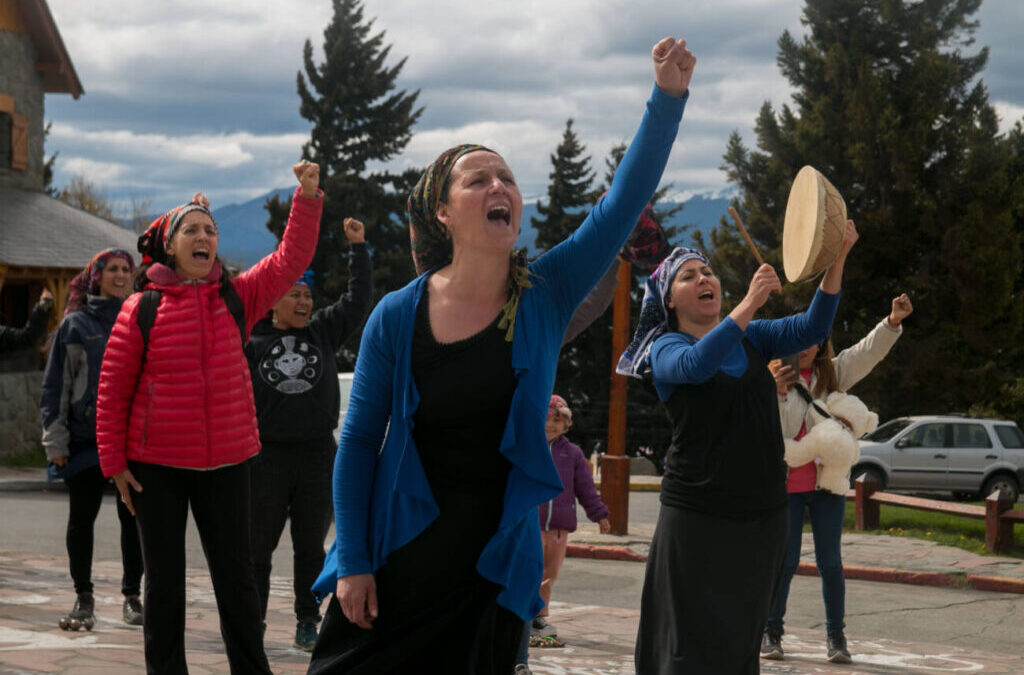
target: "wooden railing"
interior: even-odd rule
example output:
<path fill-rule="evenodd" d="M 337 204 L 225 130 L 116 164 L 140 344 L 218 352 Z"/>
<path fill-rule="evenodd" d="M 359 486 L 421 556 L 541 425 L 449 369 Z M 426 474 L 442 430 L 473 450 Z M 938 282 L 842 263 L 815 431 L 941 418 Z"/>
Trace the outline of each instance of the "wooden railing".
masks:
<path fill-rule="evenodd" d="M 1005 497 L 997 490 L 987 497 L 984 506 L 958 504 L 938 500 L 899 495 L 878 491 L 878 483 L 865 473 L 855 481 L 853 495 L 855 502 L 855 530 L 874 530 L 879 528 L 880 505 L 885 504 L 985 520 L 985 540 L 987 551 L 1004 554 L 1014 546 L 1014 523 L 1024 523 L 1024 510 L 1013 509 L 1014 503 Z"/>

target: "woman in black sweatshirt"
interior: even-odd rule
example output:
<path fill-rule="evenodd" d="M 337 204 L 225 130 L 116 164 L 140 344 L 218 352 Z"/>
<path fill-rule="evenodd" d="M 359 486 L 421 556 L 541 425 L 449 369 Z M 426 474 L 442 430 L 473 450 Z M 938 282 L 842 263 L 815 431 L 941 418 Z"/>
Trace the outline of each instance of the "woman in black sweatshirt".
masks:
<path fill-rule="evenodd" d="M 311 272 L 306 272 L 274 307 L 271 316 L 256 324 L 246 347 L 252 377 L 262 449 L 253 468 L 252 540 L 254 564 L 264 622 L 267 609 L 272 556 L 288 518 L 294 552 L 293 579 L 297 625 L 294 646 L 311 652 L 316 641 L 320 610 L 310 590 L 324 562 L 324 541 L 331 522 L 331 482 L 336 446 L 333 435 L 339 415 L 340 399 L 335 352 L 363 321 L 370 307 L 372 292 L 371 269 L 363 224 L 351 217 L 344 220 L 344 231 L 350 244 L 348 292 L 332 305 L 312 313 Z"/>

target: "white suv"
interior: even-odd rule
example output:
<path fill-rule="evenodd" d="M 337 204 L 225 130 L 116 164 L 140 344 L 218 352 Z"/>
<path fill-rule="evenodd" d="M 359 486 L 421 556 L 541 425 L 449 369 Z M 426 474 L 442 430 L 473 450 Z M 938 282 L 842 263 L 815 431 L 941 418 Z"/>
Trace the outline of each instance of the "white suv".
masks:
<path fill-rule="evenodd" d="M 871 473 L 884 489 L 905 490 L 950 491 L 960 497 L 986 497 L 997 488 L 1015 501 L 1019 498 L 1024 477 L 1024 435 L 1016 424 L 1010 421 L 951 416 L 913 416 L 893 419 L 860 439 L 861 457 L 850 473 L 854 481 L 860 474 Z"/>

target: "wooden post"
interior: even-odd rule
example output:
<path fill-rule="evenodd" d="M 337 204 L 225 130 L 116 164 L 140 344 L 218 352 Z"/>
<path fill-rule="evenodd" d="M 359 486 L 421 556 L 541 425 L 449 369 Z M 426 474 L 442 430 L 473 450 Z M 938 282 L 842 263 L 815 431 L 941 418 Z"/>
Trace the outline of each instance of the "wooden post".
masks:
<path fill-rule="evenodd" d="M 1013 534 L 1013 522 L 1008 519 L 1004 519 L 1000 517 L 1003 512 L 1008 510 L 1013 506 L 1012 502 L 1003 495 L 1001 491 L 995 490 L 985 500 L 985 542 L 987 550 L 994 553 L 1006 553 L 1012 546 L 1014 541 Z"/>
<path fill-rule="evenodd" d="M 878 485 L 868 472 L 858 477 L 855 483 L 855 530 L 874 530 L 879 528 L 880 510 L 879 504 L 871 499 L 872 495 L 877 491 Z"/>
<path fill-rule="evenodd" d="M 613 308 L 612 364 L 611 371 L 607 453 L 602 457 L 601 470 L 601 497 L 610 510 L 609 518 L 612 534 L 623 535 L 627 533 L 628 521 L 630 461 L 625 455 L 626 405 L 626 377 L 615 373 L 615 365 L 629 342 L 631 266 L 629 262 L 621 262 L 617 274 L 618 284 L 615 292 Z"/>

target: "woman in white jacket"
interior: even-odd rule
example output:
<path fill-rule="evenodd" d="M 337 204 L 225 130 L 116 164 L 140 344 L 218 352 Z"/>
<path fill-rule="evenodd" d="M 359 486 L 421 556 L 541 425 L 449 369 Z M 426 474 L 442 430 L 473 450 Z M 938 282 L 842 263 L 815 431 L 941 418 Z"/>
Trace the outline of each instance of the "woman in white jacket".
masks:
<path fill-rule="evenodd" d="M 818 487 L 818 462 L 810 462 L 802 466 L 790 467 L 787 482 L 789 502 L 789 533 L 783 572 L 767 623 L 761 651 L 764 658 L 779 660 L 783 658 L 781 639 L 790 584 L 799 562 L 805 510 L 809 511 L 814 542 L 816 562 L 821 579 L 826 618 L 828 661 L 847 664 L 851 660 L 844 633 L 845 590 L 840 543 L 846 495 L 831 493 Z M 800 352 L 797 374 L 790 367 L 774 361 L 770 366 L 778 387 L 780 417 L 784 439 L 801 439 L 814 424 L 808 400 L 823 398 L 833 391 L 847 391 L 869 373 L 888 353 L 902 332 L 901 321 L 914 310 L 906 293 L 893 299 L 891 313 L 856 344 L 835 355 L 830 340 Z"/>

